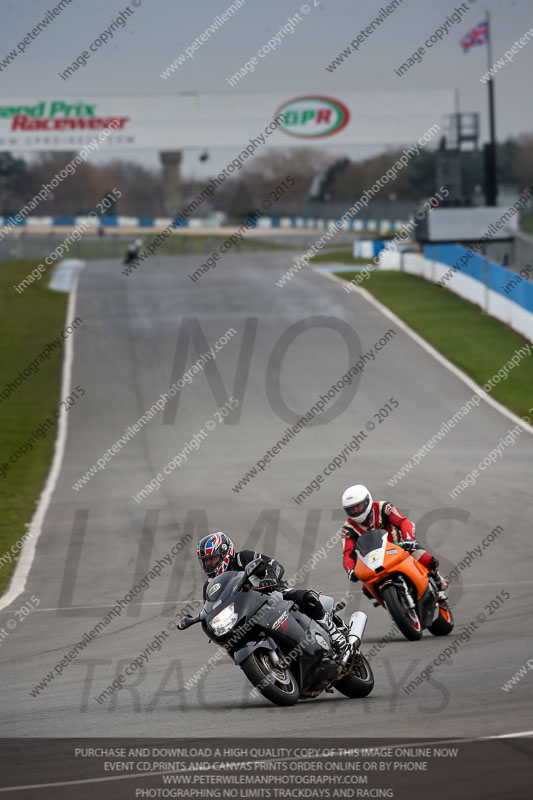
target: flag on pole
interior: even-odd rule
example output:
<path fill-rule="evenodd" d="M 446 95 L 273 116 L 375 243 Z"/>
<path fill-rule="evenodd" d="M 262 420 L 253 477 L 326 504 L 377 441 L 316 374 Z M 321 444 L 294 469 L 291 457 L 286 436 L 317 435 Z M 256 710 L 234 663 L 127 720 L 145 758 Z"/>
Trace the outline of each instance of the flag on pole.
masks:
<path fill-rule="evenodd" d="M 469 51 L 470 48 L 476 45 L 481 45 L 487 42 L 489 37 L 489 26 L 487 21 L 485 21 L 480 23 L 476 26 L 459 41 L 465 53 Z"/>

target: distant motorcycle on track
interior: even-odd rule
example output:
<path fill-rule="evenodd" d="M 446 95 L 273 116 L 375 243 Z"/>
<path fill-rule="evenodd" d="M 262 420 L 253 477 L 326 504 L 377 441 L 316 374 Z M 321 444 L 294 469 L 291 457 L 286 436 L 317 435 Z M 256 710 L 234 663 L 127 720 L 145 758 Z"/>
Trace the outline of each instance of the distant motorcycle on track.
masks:
<path fill-rule="evenodd" d="M 367 594 L 375 600 L 375 604 L 385 607 L 404 636 L 409 640 L 420 640 L 424 628 L 436 636 L 446 636 L 453 630 L 454 624 L 452 612 L 447 601 L 439 600 L 439 590 L 431 573 L 400 546 L 390 541 L 386 530 L 371 530 L 359 536 L 355 544 L 357 558 L 354 570 L 355 576 L 362 582 Z"/>
<path fill-rule="evenodd" d="M 141 251 L 142 247 L 142 239 L 137 239 L 127 247 L 126 252 L 124 258 L 124 265 L 128 265 L 136 259 L 139 255 Z"/>
<path fill-rule="evenodd" d="M 341 661 L 334 658 L 332 644 L 324 628 L 299 610 L 292 601 L 284 599 L 282 593 L 274 590 L 268 594 L 255 591 L 249 579 L 262 563 L 260 558 L 249 563 L 243 572 L 228 571 L 211 579 L 206 586 L 206 601 L 202 610 L 196 617 L 184 616 L 177 625 L 180 631 L 199 622 L 209 639 L 224 647 L 226 651 L 260 693 L 274 704 L 281 706 L 293 705 L 301 698 L 315 698 L 325 691 L 332 692 L 334 688 L 349 698 L 365 697 L 373 690 L 374 678 L 370 665 L 359 649 L 367 619 L 366 614 L 360 611 L 352 613 L 348 627 L 336 613 L 344 606 L 340 603 L 334 610 L 334 599 L 322 594 L 320 599 L 327 611 L 332 614 L 335 623 L 347 636 L 349 646 Z"/>

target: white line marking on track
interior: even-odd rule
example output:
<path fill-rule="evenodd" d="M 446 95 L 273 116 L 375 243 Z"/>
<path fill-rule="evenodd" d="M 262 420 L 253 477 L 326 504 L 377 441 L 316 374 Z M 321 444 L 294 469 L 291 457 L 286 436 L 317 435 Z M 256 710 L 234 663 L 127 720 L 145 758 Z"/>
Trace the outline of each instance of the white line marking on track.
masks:
<path fill-rule="evenodd" d="M 353 287 L 352 291 L 360 294 L 384 315 L 390 319 L 427 352 L 431 355 L 490 405 L 512 421 L 520 425 L 526 431 L 533 435 L 533 425 L 527 423 L 520 417 L 495 400 L 480 386 L 464 372 L 457 367 L 411 328 L 393 312 L 379 301 L 372 294 L 362 287 Z M 323 271 L 319 268 L 314 268 L 315 272 L 345 287 L 346 281 L 333 274 Z"/>
<path fill-rule="evenodd" d="M 58 425 L 58 430 L 54 446 L 54 453 L 51 468 L 34 514 L 28 529 L 29 537 L 25 542 L 22 549 L 7 592 L 0 600 L 0 610 L 8 606 L 23 593 L 35 555 L 37 543 L 42 531 L 43 522 L 56 486 L 62 464 L 65 448 L 67 433 L 67 422 L 66 409 L 61 407 Z M 73 358 L 74 336 L 70 335 L 65 341 L 65 351 L 62 371 L 61 392 L 60 397 L 67 397 L 70 393 Z M 79 275 L 75 280 L 67 305 L 66 320 L 68 325 L 75 317 L 75 313 Z"/>
<path fill-rule="evenodd" d="M 474 587 L 492 586 L 523 585 L 529 585 L 533 584 L 533 581 L 515 581 L 511 579 L 507 581 L 500 581 L 481 583 L 473 583 L 463 584 L 464 587 Z"/>
<path fill-rule="evenodd" d="M 88 606 L 76 606 L 44 608 L 36 608 L 32 610 L 35 612 L 43 612 L 72 611 L 94 609 L 113 608 L 115 604 L 111 604 Z M 462 583 L 463 588 L 474 587 L 520 585 L 533 585 L 533 581 L 523 580 L 525 581 L 517 581 L 510 579 L 506 581 L 500 581 L 481 583 Z M 181 604 L 186 604 L 191 602 L 190 598 L 186 599 L 180 599 L 169 601 L 158 601 L 139 603 L 130 603 L 127 607 L 134 606 L 150 606 L 161 605 L 170 607 Z M 362 594 L 362 590 L 353 589 L 354 593 Z M 12 612 L 0 611 L 0 613 L 8 614 Z"/>
<path fill-rule="evenodd" d="M 97 609 L 112 608 L 117 604 L 113 603 L 101 605 L 79 606 L 58 607 L 42 608 L 34 608 L 33 611 L 59 611 Z M 155 601 L 135 603 L 129 603 L 127 607 L 148 606 L 158 605 L 171 606 L 181 604 L 185 604 L 191 602 L 191 598 L 186 599 L 180 599 L 169 601 Z M 10 612 L 0 611 L 0 613 L 12 613 Z M 514 581 L 512 582 L 515 584 L 518 582 Z"/>

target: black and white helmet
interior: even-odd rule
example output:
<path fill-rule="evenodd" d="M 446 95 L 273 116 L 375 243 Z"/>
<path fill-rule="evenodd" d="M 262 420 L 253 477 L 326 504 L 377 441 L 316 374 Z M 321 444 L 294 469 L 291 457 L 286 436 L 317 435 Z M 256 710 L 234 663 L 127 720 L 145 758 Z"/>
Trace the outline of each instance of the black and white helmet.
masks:
<path fill-rule="evenodd" d="M 363 523 L 372 511 L 372 495 L 366 486 L 362 485 L 354 485 L 347 488 L 342 495 L 342 505 L 348 517 L 352 518 L 357 523 Z"/>

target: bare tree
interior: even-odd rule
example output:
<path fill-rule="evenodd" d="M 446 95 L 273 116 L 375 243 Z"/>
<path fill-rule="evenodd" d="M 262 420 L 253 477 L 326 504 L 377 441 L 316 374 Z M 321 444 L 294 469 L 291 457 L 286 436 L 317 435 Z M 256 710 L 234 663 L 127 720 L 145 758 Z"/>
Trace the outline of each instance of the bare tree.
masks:
<path fill-rule="evenodd" d="M 282 182 L 288 174 L 296 180 L 294 186 L 290 189 L 289 198 L 291 202 L 302 202 L 306 197 L 314 175 L 317 171 L 325 169 L 335 158 L 321 150 L 310 148 L 293 148 L 284 150 L 278 149 L 269 150 L 246 164 L 242 171 L 242 179 L 256 204 L 260 203 L 277 184 Z"/>

